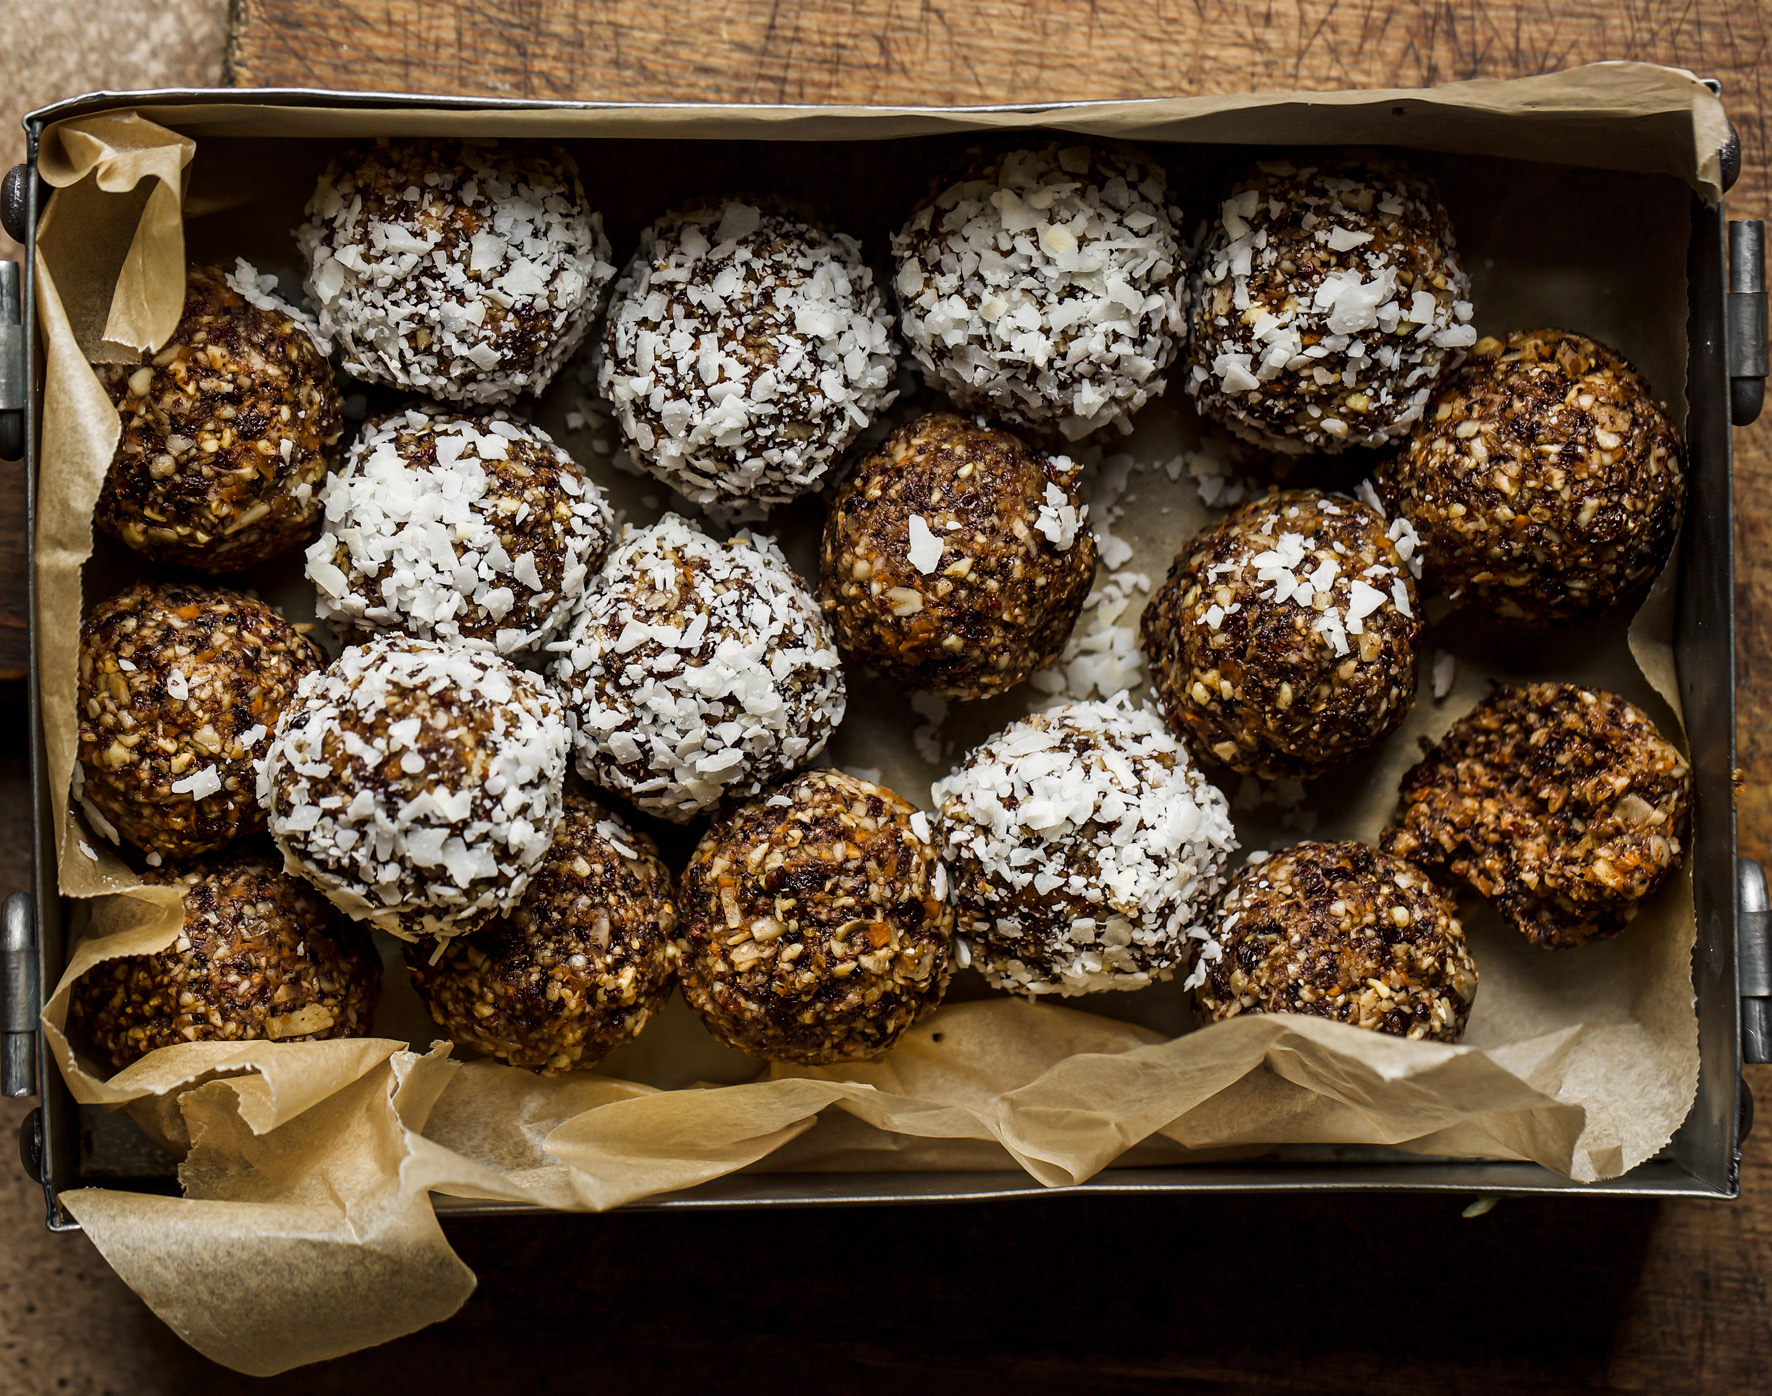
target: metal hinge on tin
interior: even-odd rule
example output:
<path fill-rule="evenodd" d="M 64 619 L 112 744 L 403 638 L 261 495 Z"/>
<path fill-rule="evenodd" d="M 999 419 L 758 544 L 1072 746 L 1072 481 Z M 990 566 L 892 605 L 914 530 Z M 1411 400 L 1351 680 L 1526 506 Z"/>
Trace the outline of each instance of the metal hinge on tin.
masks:
<path fill-rule="evenodd" d="M 1726 300 L 1726 348 L 1731 387 L 1731 421 L 1738 426 L 1748 425 L 1759 416 L 1764 402 L 1765 382 L 1769 369 L 1768 346 L 1768 300 L 1764 276 L 1764 223 L 1760 220 L 1734 220 L 1728 224 L 1729 285 Z"/>
<path fill-rule="evenodd" d="M 1772 1063 L 1772 906 L 1765 875 L 1759 864 L 1750 858 L 1738 858 L 1737 940 L 1743 1060 L 1749 1064 Z"/>
<path fill-rule="evenodd" d="M 0 1093 L 10 1098 L 37 1094 L 37 1021 L 41 1006 L 33 897 L 20 891 L 9 896 L 0 910 Z"/>

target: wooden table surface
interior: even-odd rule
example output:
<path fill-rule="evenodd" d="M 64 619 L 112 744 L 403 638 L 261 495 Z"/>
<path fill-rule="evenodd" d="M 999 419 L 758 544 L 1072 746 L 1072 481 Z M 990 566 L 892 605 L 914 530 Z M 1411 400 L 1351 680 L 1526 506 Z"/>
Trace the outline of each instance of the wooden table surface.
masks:
<path fill-rule="evenodd" d="M 408 1340 L 254 1388 L 269 1391 L 621 1389 L 743 1391 L 845 1386 L 861 1390 L 1302 1392 L 1757 1392 L 1772 1389 L 1772 1122 L 1749 1139 L 1738 1205 L 1514 1199 L 1471 1221 L 1452 1198 L 1185 1199 L 1154 1206 L 1059 1198 L 1028 1205 L 771 1215 L 625 1216 L 456 1225 L 451 1233 L 482 1286 L 458 1319 Z M 1765 218 L 1770 192 L 1764 71 L 1771 25 L 1760 2 L 1693 5 L 1683 0 L 1564 0 L 1564 4 L 1183 0 L 867 0 L 829 5 L 793 0 L 235 0 L 228 62 L 235 83 L 573 98 L 868 103 L 978 103 L 1284 89 L 1415 86 L 1466 78 L 1519 76 L 1606 58 L 1668 62 L 1720 80 L 1746 155 L 1730 211 Z M 1772 414 L 1736 438 L 1742 848 L 1763 860 L 1772 849 Z M 142 1390 L 235 1391 L 236 1384 L 134 1311 L 117 1340 L 141 1345 Z M 70 1241 L 44 1237 L 45 1264 L 67 1270 Z M 1748 1073 L 1772 1114 L 1772 1068 Z"/>

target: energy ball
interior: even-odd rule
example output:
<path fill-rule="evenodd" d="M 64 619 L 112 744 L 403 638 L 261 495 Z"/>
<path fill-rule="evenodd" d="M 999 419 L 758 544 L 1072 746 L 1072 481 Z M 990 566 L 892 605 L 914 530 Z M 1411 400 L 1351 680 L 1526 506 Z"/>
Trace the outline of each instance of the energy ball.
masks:
<path fill-rule="evenodd" d="M 539 648 L 567 626 L 612 539 L 613 515 L 601 489 L 540 429 L 496 411 L 475 418 L 411 409 L 370 425 L 352 448 L 344 469 L 326 488 L 323 534 L 307 551 L 307 574 L 317 588 L 317 614 L 350 630 L 398 631 L 513 654 Z"/>
<path fill-rule="evenodd" d="M 1309 842 L 1245 867 L 1224 895 L 1213 930 L 1214 943 L 1203 952 L 1194 1005 L 1203 1022 L 1218 1022 L 1244 1014 L 1283 1012 L 1311 1015 L 1409 1039 L 1457 1043 L 1466 1027 L 1479 980 L 1452 900 L 1411 863 L 1361 843 Z"/>
<path fill-rule="evenodd" d="M 300 682 L 325 662 L 321 650 L 268 605 L 235 591 L 178 583 L 138 584 L 98 605 L 81 627 L 77 691 L 78 719 L 75 794 L 98 831 L 148 852 L 150 862 L 206 854 L 266 827 L 257 796 L 256 766 L 284 709 L 294 701 Z"/>
<path fill-rule="evenodd" d="M 1079 487 L 1080 469 L 1067 458 L 1036 451 L 1008 432 L 981 427 L 952 414 L 929 414 L 901 428 L 856 468 L 838 489 L 826 518 L 821 555 L 820 602 L 844 651 L 901 682 L 948 698 L 977 699 L 1005 690 L 1059 658 L 1093 582 L 1097 550 Z"/>
<path fill-rule="evenodd" d="M 1070 995 L 1143 988 L 1185 966 L 1237 842 L 1224 796 L 1200 772 L 1155 712 L 1130 706 L 1123 694 L 1111 701 L 1067 703 L 1023 718 L 992 737 L 931 791 L 939 805 L 941 847 L 954 877 L 962 962 L 975 961 L 992 987 L 1017 993 Z"/>
<path fill-rule="evenodd" d="M 1262 161 L 1233 186 L 1196 262 L 1187 386 L 1202 413 L 1244 438 L 1283 452 L 1338 452 L 1354 446 L 1380 446 L 1407 433 L 1465 347 L 1475 343 L 1469 279 L 1458 263 L 1449 217 L 1431 186 L 1396 165 L 1346 160 L 1306 165 L 1283 161 Z"/>
<path fill-rule="evenodd" d="M 144 363 L 98 365 L 95 370 L 121 417 L 121 434 L 93 515 L 99 528 L 154 561 L 212 573 L 242 570 L 293 549 L 310 537 L 320 513 L 318 488 L 337 459 L 342 426 L 341 401 L 330 365 L 305 326 L 259 286 L 255 272 L 242 262 L 237 276 L 206 265 L 189 268 L 182 315 L 171 339 Z"/>
<path fill-rule="evenodd" d="M 184 920 L 176 939 L 162 952 L 109 959 L 93 967 L 73 986 L 68 1025 L 119 1070 L 157 1048 L 192 1042 L 290 1041 L 363 1037 L 369 1035 L 380 983 L 380 961 L 366 931 L 341 916 L 306 884 L 257 855 L 192 868 L 164 878 L 182 891 Z"/>
<path fill-rule="evenodd" d="M 331 666 L 308 677 L 275 732 L 258 789 L 289 869 L 306 877 L 347 914 L 405 939 L 462 934 L 513 908 L 549 847 L 560 816 L 569 735 L 558 700 L 538 679 L 483 651 L 398 635 L 349 648 Z"/>
<path fill-rule="evenodd" d="M 1073 441 L 1109 424 L 1122 425 L 1165 386 L 1164 372 L 1185 340 L 1185 255 L 1163 170 L 1143 153 L 1129 148 L 1060 143 L 1035 150 L 1018 150 L 981 165 L 922 205 L 892 241 L 901 331 L 927 381 L 964 408 L 988 410 L 1022 426 L 1054 429 Z"/>
<path fill-rule="evenodd" d="M 551 845 L 531 875 L 528 888 L 510 912 L 467 936 L 405 947 L 411 980 L 437 1023 L 454 1042 L 543 1075 L 592 1068 L 612 1050 L 635 1038 L 669 995 L 675 977 L 677 911 L 672 878 L 652 842 L 591 801 L 569 794 Z"/>
<path fill-rule="evenodd" d="M 1565 683 L 1500 687 L 1454 726 L 1402 780 L 1396 824 L 1382 835 L 1384 848 L 1476 890 L 1535 945 L 1555 949 L 1615 936 L 1680 866 L 1692 799 L 1690 765 L 1640 709 L 1614 694 Z"/>
<path fill-rule="evenodd" d="M 508 403 L 523 392 L 540 393 L 586 335 L 614 272 L 600 214 L 589 208 L 572 155 L 552 142 L 381 138 L 338 157 L 322 174 L 294 237 L 309 266 L 305 285 L 318 310 L 321 329 L 342 349 L 345 369 L 362 379 L 461 404 Z"/>
<path fill-rule="evenodd" d="M 551 672 L 566 701 L 580 775 L 593 784 L 622 794 L 640 809 L 682 823 L 728 796 L 745 797 L 817 757 L 845 714 L 845 686 L 839 656 L 817 605 L 770 539 L 743 535 L 718 543 L 673 514 L 646 528 L 629 527 L 607 560 L 569 637 L 550 646 L 559 654 Z"/>
<path fill-rule="evenodd" d="M 888 1051 L 911 1025 L 938 1006 L 951 976 L 954 914 L 927 816 L 887 789 L 836 771 L 811 771 L 720 816 L 701 840 L 683 876 L 681 946 L 684 997 L 716 1037 L 742 1052 L 767 1060 L 816 1065 L 867 1059 Z"/>
<path fill-rule="evenodd" d="M 1380 464 L 1375 479 L 1386 504 L 1409 519 L 1424 541 L 1426 581 L 1458 602 L 1529 624 L 1566 624 L 1591 618 L 1641 596 L 1665 564 L 1678 532 L 1686 483 L 1681 442 L 1643 380 L 1618 353 L 1585 337 L 1561 330 L 1534 330 L 1481 340 L 1465 368 L 1435 401 L 1428 422 L 1397 456 Z"/>
<path fill-rule="evenodd" d="M 822 231 L 773 209 L 732 201 L 666 216 L 647 230 L 615 287 L 598 366 L 598 385 L 636 458 L 649 472 L 699 506 L 723 506 L 748 514 L 813 491 L 856 435 L 893 401 L 897 352 L 884 302 L 854 238 Z"/>
<path fill-rule="evenodd" d="M 1412 535 L 1403 519 L 1389 525 L 1374 508 L 1353 499 L 1312 490 L 1279 491 L 1243 506 L 1187 544 L 1143 614 L 1140 634 L 1156 696 L 1171 725 L 1201 758 L 1267 780 L 1316 778 L 1336 763 L 1376 744 L 1400 724 L 1414 700 L 1421 622 L 1417 614 Z"/>

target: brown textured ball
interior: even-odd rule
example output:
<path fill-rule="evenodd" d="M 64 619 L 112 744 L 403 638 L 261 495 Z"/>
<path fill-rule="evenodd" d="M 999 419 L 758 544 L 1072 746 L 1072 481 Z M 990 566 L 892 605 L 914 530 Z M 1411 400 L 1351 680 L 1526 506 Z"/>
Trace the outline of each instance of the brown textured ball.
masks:
<path fill-rule="evenodd" d="M 611 1051 L 636 1037 L 669 995 L 675 976 L 677 913 L 672 879 L 651 840 L 634 832 L 593 801 L 569 794 L 552 845 L 532 874 L 527 892 L 510 913 L 466 937 L 407 945 L 405 953 L 412 980 L 437 1023 L 455 1043 L 546 1075 L 593 1067 Z"/>
<path fill-rule="evenodd" d="M 954 912 L 947 899 L 947 881 L 925 817 L 893 792 L 839 772 L 821 769 L 800 776 L 718 818 L 696 849 L 682 880 L 681 968 L 685 998 L 715 1036 L 746 1054 L 769 1060 L 814 1064 L 863 1060 L 886 1052 L 910 1026 L 939 1003 L 951 976 Z"/>
<path fill-rule="evenodd" d="M 1222 898 L 1214 934 L 1220 953 L 1202 952 L 1204 979 L 1196 989 L 1195 1005 L 1202 1020 L 1214 1023 L 1246 1013 L 1287 1012 L 1312 1015 L 1410 1039 L 1456 1042 L 1464 1032 L 1478 980 L 1453 903 L 1423 872 L 1401 859 L 1357 842 L 1331 843 L 1303 843 L 1243 870 Z"/>
<path fill-rule="evenodd" d="M 1427 582 L 1462 604 L 1530 624 L 1565 624 L 1591 617 L 1641 597 L 1665 563 L 1678 531 L 1686 485 L 1682 446 L 1667 418 L 1636 371 L 1618 353 L 1583 336 L 1559 330 L 1536 330 L 1478 342 L 1469 364 L 1433 404 L 1427 424 L 1400 455 L 1381 464 L 1375 480 L 1389 507 L 1409 518 L 1422 538 Z"/>
<path fill-rule="evenodd" d="M 1692 798 L 1690 766 L 1641 710 L 1615 694 L 1564 684 L 1548 683 L 1499 688 L 1462 719 L 1403 777 L 1396 825 L 1383 834 L 1384 847 L 1434 872 L 1468 883 L 1535 944 L 1557 949 L 1615 935 L 1679 867 Z"/>
<path fill-rule="evenodd" d="M 337 914 L 316 891 L 254 853 L 231 861 L 202 864 L 164 878 L 183 890 L 184 925 L 171 945 L 158 953 L 110 959 L 90 969 L 75 985 L 70 1004 L 70 1028 L 87 1038 L 112 1065 L 121 1069 L 156 1048 L 190 1042 L 317 1040 L 368 1036 L 379 988 L 381 964 L 367 933 Z"/>
<path fill-rule="evenodd" d="M 342 403 L 328 362 L 303 326 L 284 311 L 248 301 L 218 268 L 195 266 L 188 273 L 183 314 L 171 340 L 145 363 L 98 366 L 97 373 L 122 417 L 122 433 L 96 507 L 97 526 L 154 560 L 213 573 L 243 569 L 296 547 L 312 534 L 320 516 L 319 486 L 338 459 Z"/>
<path fill-rule="evenodd" d="M 954 414 L 933 413 L 902 427 L 859 465 L 838 490 L 828 513 L 822 542 L 820 600 L 840 645 L 853 657 L 907 684 L 950 698 L 977 699 L 1009 688 L 1060 656 L 1093 581 L 1097 550 L 1079 488 L 1080 470 L 1067 458 L 1036 451 L 1008 432 L 982 427 Z"/>
<path fill-rule="evenodd" d="M 1420 628 L 1406 523 L 1389 525 L 1369 506 L 1345 497 L 1303 490 L 1278 492 L 1244 506 L 1188 543 L 1144 613 L 1140 637 L 1165 716 L 1201 758 L 1266 779 L 1312 779 L 1337 762 L 1374 745 L 1401 723 L 1414 698 Z"/>
<path fill-rule="evenodd" d="M 180 858 L 213 851 L 266 825 L 257 797 L 254 761 L 263 756 L 281 713 L 292 702 L 300 679 L 324 663 L 320 649 L 265 603 L 223 588 L 170 583 L 139 584 L 97 606 L 82 627 L 79 659 L 76 793 L 128 842 L 152 854 Z"/>

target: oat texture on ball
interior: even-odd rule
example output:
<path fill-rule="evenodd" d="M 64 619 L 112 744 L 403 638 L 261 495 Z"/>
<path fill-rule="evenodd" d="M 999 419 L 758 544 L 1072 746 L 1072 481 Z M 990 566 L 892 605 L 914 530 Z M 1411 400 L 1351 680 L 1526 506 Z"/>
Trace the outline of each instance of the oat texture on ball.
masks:
<path fill-rule="evenodd" d="M 690 501 L 747 517 L 816 489 L 850 442 L 893 400 L 897 350 L 888 313 L 854 238 L 817 229 L 776 209 L 734 200 L 668 215 L 643 233 L 639 248 L 616 284 L 602 341 L 597 380 L 638 463 Z"/>
<path fill-rule="evenodd" d="M 587 604 L 568 636 L 549 647 L 558 655 L 550 671 L 565 699 L 580 773 L 593 784 L 622 794 L 642 809 L 678 822 L 687 821 L 728 795 L 747 796 L 818 756 L 845 713 L 845 685 L 838 654 L 817 604 L 771 540 L 742 534 L 720 543 L 672 514 L 652 526 L 626 529 L 591 588 Z"/>
<path fill-rule="evenodd" d="M 922 416 L 896 432 L 852 471 L 833 497 L 822 537 L 820 599 L 840 646 L 852 657 L 904 683 L 948 698 L 977 699 L 1007 689 L 1060 657 L 1093 581 L 1097 551 L 1080 490 L 1080 468 L 1066 456 L 1045 454 L 1010 434 L 944 412 Z"/>
<path fill-rule="evenodd" d="M 170 341 L 139 363 L 96 365 L 98 376 L 119 412 L 122 430 L 94 512 L 96 526 L 153 560 L 213 573 L 245 569 L 301 545 L 310 536 L 319 517 L 318 489 L 338 457 L 342 404 L 328 360 L 301 319 L 262 289 L 257 273 L 243 262 L 235 276 L 208 265 L 189 268 L 182 315 Z"/>
<path fill-rule="evenodd" d="M 1318 164 L 1263 160 L 1237 181 L 1218 207 L 1198 258 L 1191 304 L 1187 386 L 1203 415 L 1260 444 L 1286 452 L 1331 452 L 1392 442 L 1422 418 L 1430 398 L 1466 347 L 1475 343 L 1468 277 L 1459 264 L 1447 213 L 1429 183 L 1388 162 L 1340 159 Z"/>
<path fill-rule="evenodd" d="M 1067 995 L 1142 988 L 1187 968 L 1237 841 L 1223 794 L 1203 776 L 1155 712 L 1133 707 L 1123 693 L 1111 701 L 1066 703 L 1017 721 L 974 750 L 962 765 L 933 787 L 942 845 L 954 882 L 959 934 L 966 953 L 993 987 L 1018 993 Z"/>
<path fill-rule="evenodd" d="M 308 676 L 276 730 L 260 779 L 259 796 L 269 811 L 269 826 L 291 869 L 308 878 L 346 913 L 405 939 L 462 934 L 513 908 L 548 847 L 560 815 L 569 737 L 559 701 L 539 679 L 486 652 L 396 634 L 348 649 L 328 668 Z"/>
<path fill-rule="evenodd" d="M 1383 834 L 1384 847 L 1436 873 L 1471 886 L 1534 944 L 1552 948 L 1576 946 L 1617 934 L 1680 867 L 1692 801 L 1690 764 L 1639 708 L 1613 693 L 1568 684 L 1546 683 L 1499 688 L 1463 718 L 1403 777 L 1396 823 Z"/>
<path fill-rule="evenodd" d="M 581 603 L 588 578 L 600 563 L 612 538 L 613 514 L 599 487 L 540 429 L 497 410 L 475 417 L 412 408 L 371 424 L 350 450 L 344 469 L 326 487 L 324 532 L 307 550 L 306 571 L 316 587 L 317 615 L 346 630 L 398 631 L 515 654 L 537 649 L 564 629 Z"/>
<path fill-rule="evenodd" d="M 196 865 L 152 879 L 171 883 L 183 894 L 183 925 L 170 946 L 158 953 L 112 958 L 94 966 L 76 982 L 70 999 L 69 1027 L 115 1068 L 123 1068 L 155 1049 L 190 1042 L 301 1041 L 368 1036 L 379 989 L 381 963 L 366 931 L 335 912 L 311 887 L 255 853 Z"/>
<path fill-rule="evenodd" d="M 591 800 L 570 793 L 550 848 L 535 868 L 523 895 L 510 912 L 470 934 L 441 943 L 421 941 L 405 947 L 411 979 L 439 1027 L 457 1044 L 544 1075 L 592 1068 L 610 1052 L 635 1038 L 668 997 L 675 978 L 677 912 L 673 879 L 652 842 Z"/>
<path fill-rule="evenodd" d="M 768 1060 L 815 1064 L 863 1060 L 884 1052 L 939 1003 L 951 977 L 953 917 L 947 880 L 926 815 L 889 790 L 840 772 L 820 769 L 802 775 L 720 816 L 704 836 L 685 871 L 682 887 L 681 955 L 684 996 L 713 1034 L 737 1050 Z"/>
<path fill-rule="evenodd" d="M 920 206 L 892 242 L 901 331 L 928 383 L 963 407 L 991 412 L 1017 424 L 1057 430 L 1070 440 L 1127 420 L 1166 385 L 1165 371 L 1185 341 L 1185 261 L 1165 175 L 1149 156 L 1130 147 L 1060 143 L 980 160 L 967 175 Z"/>
<path fill-rule="evenodd" d="M 1194 1001 L 1201 1021 L 1216 1022 L 1251 1013 L 1301 1013 L 1410 1039 L 1456 1043 L 1463 1035 L 1479 981 L 1454 904 L 1424 872 L 1402 859 L 1358 842 L 1301 844 L 1244 868 L 1223 896 L 1213 928 L 1214 943 L 1203 952 Z"/>
<path fill-rule="evenodd" d="M 539 141 L 381 139 L 338 156 L 322 173 L 294 237 L 308 265 L 305 283 L 325 334 L 337 343 L 346 370 L 359 378 L 461 404 L 506 404 L 524 393 L 540 393 L 582 340 L 595 318 L 614 272 L 600 214 L 589 208 L 573 158 L 561 145 Z"/>
<path fill-rule="evenodd" d="M 1427 582 L 1463 606 L 1529 624 L 1569 624 L 1640 599 L 1670 556 L 1681 518 L 1686 479 L 1681 442 L 1642 378 L 1620 354 L 1583 336 L 1560 330 L 1535 330 L 1479 341 L 1469 362 L 1434 402 L 1428 420 L 1400 454 L 1381 462 L 1375 479 L 1387 506 L 1409 518 L 1423 540 Z"/>
<path fill-rule="evenodd" d="M 1188 543 L 1143 615 L 1140 638 L 1151 667 L 1153 689 L 1169 721 L 1201 758 L 1265 779 L 1310 779 L 1381 740 L 1401 723 L 1415 697 L 1420 625 L 1413 571 L 1420 564 L 1407 520 L 1388 522 L 1369 505 L 1344 496 L 1300 490 L 1276 492 L 1244 506 Z"/>
<path fill-rule="evenodd" d="M 233 590 L 177 583 L 136 585 L 96 606 L 81 628 L 78 668 L 78 725 L 74 793 L 96 831 L 147 852 L 150 863 L 213 852 L 266 826 L 257 796 L 257 764 L 265 754 L 272 731 L 304 677 L 318 670 L 325 658 L 316 645 L 266 604 Z"/>

